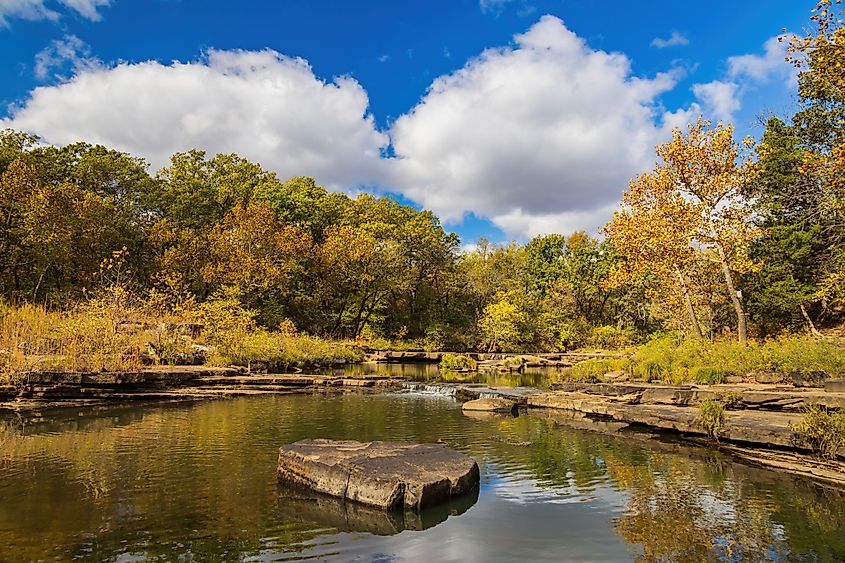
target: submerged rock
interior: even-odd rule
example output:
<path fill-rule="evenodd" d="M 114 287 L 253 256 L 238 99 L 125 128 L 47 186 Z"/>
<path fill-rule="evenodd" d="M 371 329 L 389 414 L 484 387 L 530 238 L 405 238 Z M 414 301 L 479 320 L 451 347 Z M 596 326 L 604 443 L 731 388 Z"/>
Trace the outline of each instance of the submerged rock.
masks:
<path fill-rule="evenodd" d="M 518 407 L 517 401 L 504 398 L 480 398 L 463 403 L 462 408 L 465 411 L 478 411 L 502 413 L 512 413 L 516 411 Z"/>
<path fill-rule="evenodd" d="M 280 481 L 304 486 L 311 490 L 386 510 L 401 508 L 415 510 L 440 503 L 470 492 L 479 484 L 479 468 L 474 460 L 441 444 L 418 444 L 406 442 L 366 442 L 308 439 L 281 447 L 279 456 L 278 477 Z"/>

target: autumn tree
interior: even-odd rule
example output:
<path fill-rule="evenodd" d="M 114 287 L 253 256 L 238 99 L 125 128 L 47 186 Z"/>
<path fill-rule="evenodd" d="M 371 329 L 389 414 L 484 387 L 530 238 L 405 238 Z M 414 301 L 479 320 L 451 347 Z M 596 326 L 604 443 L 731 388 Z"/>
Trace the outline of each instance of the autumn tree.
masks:
<path fill-rule="evenodd" d="M 746 250 L 755 233 L 750 221 L 751 209 L 744 195 L 744 188 L 752 173 L 751 162 L 747 154 L 733 139 L 733 126 L 719 124 L 714 127 L 706 120 L 700 118 L 688 127 L 686 133 L 676 129 L 670 141 L 657 147 L 656 152 L 661 161 L 651 173 L 644 174 L 633 180 L 623 198 L 623 210 L 617 213 L 606 229 L 616 246 L 628 257 L 631 271 L 649 269 L 665 279 L 672 273 L 677 276 L 695 333 L 701 335 L 684 276 L 684 269 L 696 255 L 714 260 L 720 267 L 726 293 L 735 313 L 739 342 L 747 343 L 747 323 L 741 295 L 737 288 L 736 274 L 749 271 L 752 267 Z M 697 250 L 710 250 L 710 253 L 696 253 Z"/>

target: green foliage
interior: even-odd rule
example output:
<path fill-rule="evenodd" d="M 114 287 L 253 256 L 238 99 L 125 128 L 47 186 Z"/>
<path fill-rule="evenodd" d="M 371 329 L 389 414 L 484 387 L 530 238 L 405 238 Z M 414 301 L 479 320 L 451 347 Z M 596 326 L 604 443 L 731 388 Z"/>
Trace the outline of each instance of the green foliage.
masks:
<path fill-rule="evenodd" d="M 571 369 L 567 377 L 574 381 L 592 382 L 599 381 L 604 374 L 615 372 L 621 372 L 627 374 L 632 374 L 633 365 L 630 360 L 626 358 L 614 359 L 607 359 L 596 358 L 576 363 Z"/>
<path fill-rule="evenodd" d="M 462 355 L 444 354 L 441 359 L 439 366 L 441 369 L 454 371 L 465 370 L 475 371 L 477 368 L 477 362 L 468 356 Z"/>
<path fill-rule="evenodd" d="M 824 406 L 815 404 L 804 407 L 802 421 L 793 427 L 793 431 L 799 433 L 798 440 L 807 446 L 820 456 L 827 459 L 836 459 L 839 451 L 845 444 L 845 414 L 837 411 L 833 411 Z"/>
<path fill-rule="evenodd" d="M 720 368 L 713 366 L 695 366 L 689 370 L 691 380 L 698 384 L 719 384 L 724 383 L 727 374 Z"/>
<path fill-rule="evenodd" d="M 717 441 L 724 425 L 725 415 L 725 407 L 721 401 L 713 399 L 707 399 L 700 401 L 698 407 L 699 413 L 698 422 L 705 430 L 710 437 Z"/>
<path fill-rule="evenodd" d="M 833 378 L 845 375 L 845 345 L 836 341 L 823 340 L 806 336 L 784 336 L 759 342 L 750 342 L 746 347 L 731 341 L 708 341 L 692 339 L 680 339 L 670 334 L 655 339 L 637 349 L 632 356 L 635 376 L 642 379 L 672 382 L 694 381 L 700 383 L 720 383 L 729 375 L 745 375 L 757 372 L 770 372 L 782 374 L 786 377 L 794 373 L 809 373 L 815 371 L 823 371 Z"/>

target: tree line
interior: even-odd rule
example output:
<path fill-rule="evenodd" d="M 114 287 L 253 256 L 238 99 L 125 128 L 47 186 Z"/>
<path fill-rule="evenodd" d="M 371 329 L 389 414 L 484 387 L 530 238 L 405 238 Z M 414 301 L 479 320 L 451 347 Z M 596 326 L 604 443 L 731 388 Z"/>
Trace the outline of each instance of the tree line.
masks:
<path fill-rule="evenodd" d="M 672 328 L 703 339 L 729 332 L 741 341 L 791 330 L 811 330 L 839 323 L 845 313 L 845 143 L 842 135 L 845 112 L 845 34 L 830 1 L 823 0 L 814 14 L 816 32 L 791 40 L 790 53 L 799 71 L 800 110 L 788 121 L 771 116 L 760 140 L 736 141 L 732 125 L 698 120 L 657 148 L 658 165 L 631 181 L 620 208 L 598 239 L 581 232 L 538 236 L 526 243 L 492 244 L 482 238 L 471 252 L 461 252 L 459 237 L 444 230 L 436 216 L 384 197 L 332 193 L 305 176 L 286 180 L 235 154 L 208 155 L 198 149 L 173 155 L 168 166 L 151 175 L 144 160 L 116 150 L 80 142 L 61 147 L 43 146 L 33 135 L 11 130 L 0 132 L 0 293 L 7 302 L 37 302 L 56 308 L 72 308 L 101 277 L 111 279 L 119 261 L 122 279 L 140 295 L 152 291 L 175 305 L 186 299 L 204 300 L 224 294 L 254 311 L 260 324 L 271 329 L 283 325 L 324 337 L 418 342 L 429 348 L 505 350 L 555 350 L 585 345 L 616 346 L 639 341 L 656 331 Z"/>

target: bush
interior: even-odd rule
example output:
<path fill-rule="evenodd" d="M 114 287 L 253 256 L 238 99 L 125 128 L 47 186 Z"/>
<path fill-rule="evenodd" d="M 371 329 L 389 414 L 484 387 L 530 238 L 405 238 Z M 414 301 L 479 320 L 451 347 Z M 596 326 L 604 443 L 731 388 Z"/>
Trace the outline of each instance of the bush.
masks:
<path fill-rule="evenodd" d="M 698 408 L 699 410 L 699 416 L 698 421 L 710 437 L 717 441 L 722 429 L 724 425 L 725 411 L 725 407 L 721 401 L 714 399 L 706 399 L 699 402 Z"/>
<path fill-rule="evenodd" d="M 604 375 L 611 372 L 621 371 L 630 375 L 632 372 L 632 363 L 628 358 L 621 359 L 592 359 L 576 363 L 572 368 L 569 374 L 569 378 L 574 381 L 589 382 L 593 382 L 597 381 Z"/>
<path fill-rule="evenodd" d="M 726 377 L 726 373 L 718 367 L 710 366 L 698 366 L 689 370 L 691 380 L 699 384 L 720 384 L 724 382 Z"/>
<path fill-rule="evenodd" d="M 633 328 L 621 329 L 615 326 L 600 326 L 593 329 L 590 340 L 592 345 L 597 348 L 614 349 L 620 349 L 632 345 L 636 340 L 636 332 Z"/>
<path fill-rule="evenodd" d="M 799 442 L 804 444 L 821 457 L 828 459 L 836 459 L 838 451 L 845 443 L 845 415 L 839 412 L 832 411 L 821 405 L 810 405 L 803 409 L 803 420 L 797 425 L 793 426 L 793 431 L 800 433 Z"/>
<path fill-rule="evenodd" d="M 444 354 L 441 358 L 439 366 L 442 370 L 458 371 L 461 370 L 469 370 L 473 371 L 477 369 L 477 362 L 468 356 L 464 355 Z"/>
<path fill-rule="evenodd" d="M 730 375 L 744 375 L 755 372 L 768 372 L 779 373 L 786 377 L 794 373 L 807 373 L 815 371 L 822 371 L 833 377 L 845 376 L 845 347 L 842 343 L 816 339 L 809 336 L 785 336 L 760 342 L 752 342 L 745 346 L 733 341 L 714 341 L 678 338 L 672 335 L 661 335 L 636 350 L 632 356 L 634 376 L 647 380 L 654 379 L 676 383 L 688 381 L 704 384 L 722 383 Z"/>

